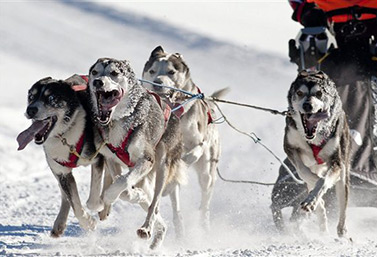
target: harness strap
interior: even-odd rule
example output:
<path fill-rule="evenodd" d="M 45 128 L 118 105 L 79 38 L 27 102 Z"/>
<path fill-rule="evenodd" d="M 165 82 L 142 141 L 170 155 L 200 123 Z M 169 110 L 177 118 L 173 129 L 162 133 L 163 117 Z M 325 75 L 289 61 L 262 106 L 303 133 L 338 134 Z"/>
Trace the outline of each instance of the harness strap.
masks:
<path fill-rule="evenodd" d="M 129 153 L 127 150 L 128 144 L 130 137 L 133 132 L 133 131 L 132 127 L 127 133 L 127 134 L 122 142 L 120 146 L 116 147 L 110 143 L 106 143 L 106 145 L 112 153 L 113 153 L 124 163 L 129 167 L 133 167 L 136 165 L 130 159 Z M 164 123 L 165 130 L 170 117 L 171 112 L 171 108 L 161 100 L 160 96 L 154 92 L 148 91 L 148 93 L 152 95 L 156 100 L 159 105 L 163 111 L 165 124 Z M 99 130 L 101 136 L 104 141 L 103 132 L 104 131 L 100 130 Z"/>
<path fill-rule="evenodd" d="M 210 107 L 209 107 L 207 102 L 203 101 L 205 104 L 207 108 L 208 123 L 206 124 L 209 124 L 213 122 L 213 118 L 211 113 L 210 111 Z M 199 87 L 196 86 L 197 89 L 200 95 L 202 93 Z"/>
<path fill-rule="evenodd" d="M 128 132 L 126 136 L 120 146 L 116 147 L 109 143 L 106 143 L 106 145 L 109 149 L 112 152 L 124 163 L 129 167 L 133 167 L 135 164 L 132 162 L 131 162 L 129 154 L 127 150 L 128 142 L 131 135 L 133 131 L 132 127 Z"/>
<path fill-rule="evenodd" d="M 162 101 L 161 97 L 156 93 L 148 90 L 147 92 L 155 98 L 160 107 L 163 111 L 165 123 L 165 129 L 170 118 L 171 112 L 171 107 L 169 105 Z"/>
<path fill-rule="evenodd" d="M 86 81 L 87 84 L 89 80 L 88 77 L 89 76 L 84 75 L 80 75 L 80 77 Z"/>
<path fill-rule="evenodd" d="M 322 146 L 318 146 L 313 144 L 310 144 L 311 150 L 312 148 L 313 155 L 318 165 L 319 164 L 323 164 L 325 162 L 318 156 L 320 151 L 322 150 Z"/>
<path fill-rule="evenodd" d="M 83 133 L 76 145 L 75 150 L 74 149 L 70 149 L 70 153 L 68 161 L 59 161 L 55 159 L 56 162 L 63 166 L 70 168 L 75 168 L 78 166 L 77 163 L 79 159 L 79 155 L 80 155 L 83 149 L 85 135 Z"/>

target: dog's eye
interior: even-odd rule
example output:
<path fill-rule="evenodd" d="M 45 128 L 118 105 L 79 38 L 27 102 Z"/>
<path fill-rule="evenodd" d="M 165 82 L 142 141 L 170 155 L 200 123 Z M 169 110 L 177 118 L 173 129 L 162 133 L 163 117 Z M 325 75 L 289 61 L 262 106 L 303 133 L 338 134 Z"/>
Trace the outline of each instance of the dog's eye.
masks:
<path fill-rule="evenodd" d="M 119 75 L 119 73 L 118 72 L 114 70 L 114 71 L 111 72 L 110 75 L 115 77 Z"/>
<path fill-rule="evenodd" d="M 171 70 L 167 73 L 170 75 L 174 75 L 175 73 L 175 71 L 173 70 Z"/>
<path fill-rule="evenodd" d="M 315 95 L 316 95 L 317 98 L 321 98 L 322 96 L 322 92 L 321 91 L 317 91 Z"/>
<path fill-rule="evenodd" d="M 155 71 L 153 70 L 149 70 L 149 72 L 151 75 L 155 74 Z"/>
<path fill-rule="evenodd" d="M 99 73 L 95 70 L 92 70 L 91 74 L 94 76 L 98 74 Z"/>
<path fill-rule="evenodd" d="M 28 101 L 33 101 L 35 97 L 33 94 L 29 94 L 28 97 Z"/>
<path fill-rule="evenodd" d="M 53 95 L 49 95 L 48 97 L 48 101 L 50 105 L 55 105 L 55 96 Z"/>
<path fill-rule="evenodd" d="M 301 97 L 305 94 L 303 92 L 299 90 L 299 91 L 296 92 L 297 96 Z"/>

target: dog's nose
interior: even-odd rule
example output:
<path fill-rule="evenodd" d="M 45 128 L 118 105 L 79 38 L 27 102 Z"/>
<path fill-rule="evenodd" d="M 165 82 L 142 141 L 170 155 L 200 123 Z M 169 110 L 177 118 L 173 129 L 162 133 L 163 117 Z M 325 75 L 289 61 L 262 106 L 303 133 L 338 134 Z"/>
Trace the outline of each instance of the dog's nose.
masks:
<path fill-rule="evenodd" d="M 305 112 L 311 112 L 313 109 L 312 105 L 310 103 L 306 102 L 303 104 L 303 108 Z"/>
<path fill-rule="evenodd" d="M 37 113 L 38 112 L 38 108 L 36 107 L 28 107 L 26 111 L 27 114 L 29 118 L 33 118 Z"/>
<path fill-rule="evenodd" d="M 94 80 L 93 83 L 94 87 L 99 88 L 103 86 L 104 84 L 102 80 L 98 79 Z"/>

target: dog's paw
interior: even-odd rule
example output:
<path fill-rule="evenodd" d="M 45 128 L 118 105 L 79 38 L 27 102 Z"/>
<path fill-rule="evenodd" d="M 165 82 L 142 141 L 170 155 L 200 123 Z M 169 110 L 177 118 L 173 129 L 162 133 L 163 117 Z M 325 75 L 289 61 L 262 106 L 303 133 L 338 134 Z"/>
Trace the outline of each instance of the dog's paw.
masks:
<path fill-rule="evenodd" d="M 305 211 L 307 212 L 311 212 L 315 210 L 317 206 L 318 202 L 317 204 L 316 198 L 313 198 L 309 196 L 309 197 L 304 200 L 301 204 L 301 208 Z"/>
<path fill-rule="evenodd" d="M 111 205 L 105 205 L 103 210 L 98 213 L 99 217 L 101 221 L 106 220 L 110 213 L 111 207 Z"/>
<path fill-rule="evenodd" d="M 85 213 L 83 217 L 79 221 L 80 226 L 84 229 L 88 231 L 92 231 L 95 230 L 97 223 L 96 219 L 95 219 L 91 216 L 86 213 Z"/>
<path fill-rule="evenodd" d="M 103 210 L 104 209 L 104 205 L 103 200 L 99 199 L 95 200 L 97 201 L 90 199 L 89 198 L 86 204 L 87 208 L 92 211 L 99 212 Z"/>
<path fill-rule="evenodd" d="M 151 231 L 146 229 L 147 228 L 143 228 L 143 227 L 139 229 L 138 228 L 137 233 L 138 237 L 142 239 L 149 239 L 151 236 Z"/>
<path fill-rule="evenodd" d="M 50 236 L 54 238 L 58 238 L 63 234 L 66 227 L 65 225 L 63 226 L 61 226 L 57 228 L 53 228 L 50 233 Z"/>

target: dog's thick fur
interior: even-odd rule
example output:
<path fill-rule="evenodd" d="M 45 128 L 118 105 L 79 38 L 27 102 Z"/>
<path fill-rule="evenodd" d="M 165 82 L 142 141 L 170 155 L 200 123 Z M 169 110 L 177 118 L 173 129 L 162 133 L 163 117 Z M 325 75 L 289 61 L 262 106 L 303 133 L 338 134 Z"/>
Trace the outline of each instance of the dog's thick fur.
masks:
<path fill-rule="evenodd" d="M 197 171 L 202 192 L 202 196 L 200 208 L 202 216 L 203 224 L 207 230 L 209 227 L 209 208 L 216 178 L 216 171 L 220 154 L 220 143 L 218 131 L 216 125 L 210 122 L 215 116 L 213 103 L 202 100 L 192 101 L 177 111 L 183 115 L 180 117 L 184 146 L 184 151 L 182 157 L 186 164 L 192 165 Z M 143 79 L 149 81 L 159 84 L 163 84 L 174 88 L 181 89 L 196 94 L 200 92 L 199 88 L 195 85 L 191 78 L 190 71 L 181 54 L 177 53 L 173 54 L 166 53 L 162 47 L 158 46 L 152 51 L 150 56 L 144 67 L 143 74 Z M 180 104 L 185 100 L 179 99 L 183 95 L 177 91 L 161 87 L 144 82 L 143 84 L 146 88 L 166 97 L 171 102 L 176 105 Z M 220 98 L 226 91 L 225 89 L 216 92 L 211 96 Z"/>
<path fill-rule="evenodd" d="M 342 108 L 342 104 L 334 83 L 330 80 L 328 76 L 322 72 L 311 72 L 303 71 L 298 74 L 296 79 L 291 86 L 288 95 L 289 108 L 291 112 L 291 116 L 287 116 L 284 141 L 284 149 L 289 159 L 295 167 L 300 177 L 307 183 L 309 194 L 301 204 L 302 209 L 309 212 L 316 210 L 318 215 L 321 231 L 328 231 L 326 212 L 324 202 L 322 198 L 326 191 L 335 185 L 337 195 L 339 203 L 339 220 L 337 228 L 338 237 L 346 237 L 346 226 L 345 224 L 349 190 L 350 162 L 349 158 L 350 150 L 350 136 L 345 114 Z"/>
<path fill-rule="evenodd" d="M 116 177 L 117 172 L 113 172 L 114 181 L 104 193 L 104 201 L 106 205 L 110 205 L 119 197 L 133 203 L 139 203 L 148 213 L 145 223 L 137 232 L 141 238 L 148 238 L 154 233 L 153 241 L 149 247 L 156 248 L 161 244 L 166 233 L 166 226 L 159 212 L 159 207 L 161 196 L 169 193 L 171 198 L 175 200 L 176 190 L 183 181 L 184 177 L 181 170 L 182 137 L 179 128 L 179 119 L 172 114 L 167 122 L 163 110 L 154 96 L 144 89 L 135 77 L 135 74 L 128 61 L 122 61 L 110 58 L 101 58 L 89 70 L 89 90 L 91 95 L 92 109 L 98 130 L 106 144 L 100 151 L 106 159 L 114 162 L 115 166 L 122 167 L 122 174 Z M 127 141 L 124 151 L 129 156 L 129 161 L 123 161 L 114 153 L 110 149 L 109 144 L 118 148 L 127 137 Z M 102 143 L 98 140 L 97 145 Z"/>
<path fill-rule="evenodd" d="M 75 180 L 72 174 L 72 168 L 78 166 L 92 164 L 92 179 L 91 190 L 88 202 L 88 206 L 99 205 L 100 199 L 100 190 L 104 159 L 99 156 L 90 160 L 89 159 L 94 156 L 95 150 L 94 142 L 93 125 L 84 108 L 87 96 L 85 92 L 75 92 L 72 88 L 76 86 L 86 86 L 86 81 L 78 75 L 74 75 L 66 80 L 56 80 L 49 77 L 40 80 L 31 87 L 28 94 L 28 104 L 26 112 L 26 117 L 33 120 L 33 125 L 19 135 L 17 139 L 20 145 L 19 150 L 22 150 L 33 138 L 37 144 L 42 144 L 45 152 L 47 161 L 54 175 L 58 181 L 61 191 L 61 207 L 51 232 L 52 237 L 58 237 L 63 234 L 66 227 L 67 218 L 71 206 L 80 224 L 84 229 L 93 230 L 96 225 L 96 220 L 89 215 L 84 209 L 80 201 Z M 70 151 L 70 146 L 76 147 L 82 136 L 84 140 L 81 153 L 82 158 L 78 158 L 76 163 L 71 161 L 72 154 Z"/>

